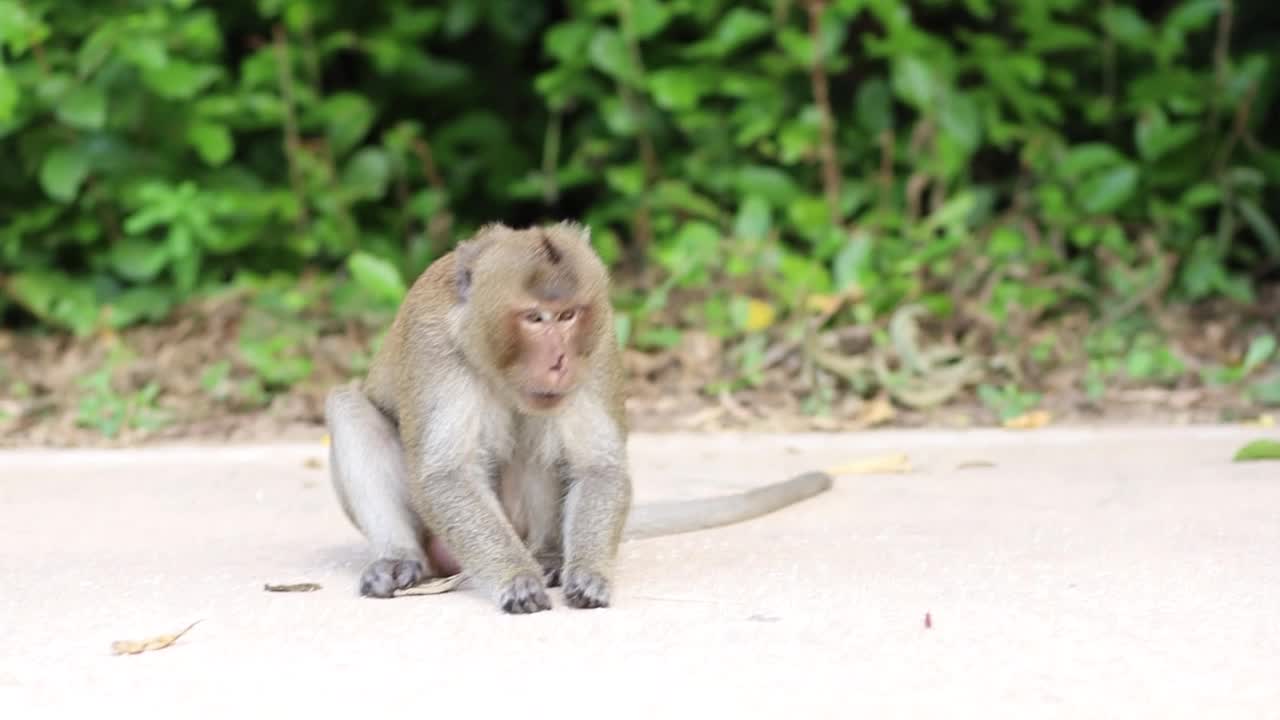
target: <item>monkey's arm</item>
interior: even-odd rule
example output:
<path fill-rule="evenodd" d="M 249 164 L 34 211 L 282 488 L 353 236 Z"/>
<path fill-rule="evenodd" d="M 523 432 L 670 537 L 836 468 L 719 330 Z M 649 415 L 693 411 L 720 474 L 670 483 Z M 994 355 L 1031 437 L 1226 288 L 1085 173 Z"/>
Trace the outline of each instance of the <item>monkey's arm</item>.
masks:
<path fill-rule="evenodd" d="M 826 473 L 814 471 L 801 474 L 787 480 L 736 494 L 681 501 L 665 501 L 635 506 L 629 517 L 624 532 L 624 540 L 641 539 L 690 532 L 733 524 L 764 515 L 831 489 L 834 480 Z"/>

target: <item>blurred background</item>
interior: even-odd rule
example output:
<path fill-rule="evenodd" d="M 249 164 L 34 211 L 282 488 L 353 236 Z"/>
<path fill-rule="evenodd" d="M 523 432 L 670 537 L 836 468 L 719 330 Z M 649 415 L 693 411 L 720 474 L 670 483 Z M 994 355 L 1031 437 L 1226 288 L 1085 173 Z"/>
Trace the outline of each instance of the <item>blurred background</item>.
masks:
<path fill-rule="evenodd" d="M 1267 408 L 1280 404 L 1280 194 L 1280 117 L 1273 111 L 1280 73 L 1280 5 L 1268 0 L 740 0 L 473 0 L 350 2 L 335 0 L 0 0 L 0 444 L 109 444 L 170 437 L 255 438 L 319 434 L 324 392 L 363 371 L 405 289 L 425 266 L 486 221 L 520 225 L 575 217 L 590 225 L 595 246 L 614 271 L 619 338 L 625 345 L 635 429 L 845 430 L 889 425 L 1026 426 L 1078 422 L 1272 422 Z"/>

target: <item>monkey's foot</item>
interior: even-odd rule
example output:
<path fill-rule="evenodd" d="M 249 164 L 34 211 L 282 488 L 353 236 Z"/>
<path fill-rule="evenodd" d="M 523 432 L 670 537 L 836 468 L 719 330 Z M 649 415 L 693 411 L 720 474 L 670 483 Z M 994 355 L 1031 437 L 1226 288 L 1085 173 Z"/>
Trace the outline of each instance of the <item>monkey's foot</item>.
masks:
<path fill-rule="evenodd" d="M 566 600 L 570 606 L 577 608 L 598 608 L 609 607 L 609 584 L 607 579 L 599 573 L 579 568 L 572 568 L 565 573 L 564 586 L 564 592 Z"/>
<path fill-rule="evenodd" d="M 422 562 L 409 559 L 382 558 L 375 561 L 365 568 L 360 579 L 360 594 L 367 597 L 387 598 L 392 597 L 395 591 L 410 587 L 420 582 L 425 577 L 425 568 Z"/>
<path fill-rule="evenodd" d="M 499 604 L 505 612 L 515 614 L 531 613 L 550 609 L 551 605 L 549 597 L 545 591 L 542 579 L 532 573 L 523 573 L 515 577 L 509 586 L 500 593 Z"/>

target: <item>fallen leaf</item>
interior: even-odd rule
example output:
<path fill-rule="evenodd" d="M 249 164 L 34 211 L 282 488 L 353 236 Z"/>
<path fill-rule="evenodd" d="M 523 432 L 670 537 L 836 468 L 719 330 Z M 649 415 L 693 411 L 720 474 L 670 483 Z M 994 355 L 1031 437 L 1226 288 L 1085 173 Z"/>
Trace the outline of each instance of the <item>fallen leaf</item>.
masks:
<path fill-rule="evenodd" d="M 807 297 L 806 302 L 807 308 L 811 311 L 823 314 L 832 314 L 844 300 L 844 295 L 826 294 L 815 294 Z"/>
<path fill-rule="evenodd" d="M 855 421 L 855 427 L 860 428 L 870 428 L 893 419 L 896 413 L 892 403 L 887 394 L 879 394 L 870 401 L 864 404 Z"/>
<path fill-rule="evenodd" d="M 1014 417 L 1007 419 L 1002 423 L 1005 428 L 1014 429 L 1036 429 L 1046 426 L 1052 419 L 1051 415 L 1048 411 L 1042 410 L 1036 410 Z"/>
<path fill-rule="evenodd" d="M 112 649 L 115 655 L 135 654 L 167 648 L 173 644 L 201 621 L 196 620 L 184 629 L 176 633 L 156 636 L 142 641 L 116 641 L 112 643 Z"/>
<path fill-rule="evenodd" d="M 331 441 L 329 434 L 325 433 L 322 437 L 321 441 L 324 446 L 329 446 Z"/>
<path fill-rule="evenodd" d="M 767 328 L 772 325 L 776 316 L 776 309 L 768 303 L 752 298 L 746 301 L 747 309 L 745 327 L 746 331 L 757 331 Z"/>
<path fill-rule="evenodd" d="M 304 592 L 311 592 L 319 590 L 323 587 L 317 583 L 305 582 L 307 583 L 285 584 L 264 584 L 263 590 L 270 592 L 283 592 L 287 593 Z"/>
<path fill-rule="evenodd" d="M 827 474 L 836 475 L 868 474 L 887 473 L 901 473 L 910 472 L 912 468 L 908 456 L 902 453 L 875 456 L 827 469 Z"/>
<path fill-rule="evenodd" d="M 1260 439 L 1251 442 L 1240 448 L 1232 460 L 1236 462 L 1262 460 L 1280 460 L 1280 441 Z"/>
<path fill-rule="evenodd" d="M 440 594 L 452 591 L 462 583 L 465 578 L 464 574 L 456 574 L 448 577 L 430 579 L 411 587 L 396 592 L 395 596 L 429 595 Z"/>
<path fill-rule="evenodd" d="M 1264 413 L 1260 415 L 1254 420 L 1244 423 L 1245 425 L 1268 428 L 1275 426 L 1276 422 L 1274 415 Z"/>
<path fill-rule="evenodd" d="M 312 469 L 319 469 L 323 467 L 322 461 L 318 458 L 310 457 L 305 460 L 303 464 L 305 468 Z"/>
<path fill-rule="evenodd" d="M 980 468 L 995 467 L 995 463 L 988 460 L 977 459 L 962 461 L 956 465 L 956 469 L 965 469 Z"/>

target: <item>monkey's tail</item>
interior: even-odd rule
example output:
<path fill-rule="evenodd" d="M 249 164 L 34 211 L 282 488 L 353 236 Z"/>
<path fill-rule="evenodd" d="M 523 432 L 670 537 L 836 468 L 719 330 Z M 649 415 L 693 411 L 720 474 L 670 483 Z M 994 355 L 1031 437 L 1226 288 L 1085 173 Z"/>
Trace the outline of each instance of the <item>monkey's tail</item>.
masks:
<path fill-rule="evenodd" d="M 695 531 L 727 525 L 758 517 L 819 494 L 831 488 L 834 480 L 829 474 L 817 470 L 801 474 L 786 480 L 736 494 L 688 500 L 668 501 L 639 505 L 632 509 L 624 533 L 625 540 L 642 539 Z"/>

